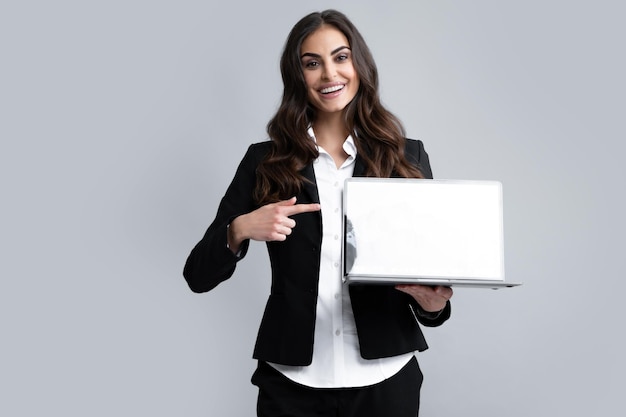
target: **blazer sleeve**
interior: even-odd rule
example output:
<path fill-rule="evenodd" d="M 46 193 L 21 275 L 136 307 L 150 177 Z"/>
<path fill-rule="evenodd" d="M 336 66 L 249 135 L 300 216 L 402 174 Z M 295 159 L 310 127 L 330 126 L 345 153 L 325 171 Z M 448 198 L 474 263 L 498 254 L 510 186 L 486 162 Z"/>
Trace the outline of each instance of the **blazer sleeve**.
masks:
<path fill-rule="evenodd" d="M 260 144 L 251 145 L 239 165 L 235 175 L 219 205 L 216 216 L 201 240 L 196 245 L 191 252 L 184 266 L 183 275 L 192 291 L 200 293 L 209 291 L 225 280 L 231 277 L 234 272 L 237 262 L 245 257 L 250 241 L 243 241 L 240 253 L 236 256 L 227 246 L 227 227 L 232 220 L 240 215 L 248 213 L 256 208 L 252 196 L 256 181 L 256 168 L 264 155 L 264 149 L 268 147 L 265 142 Z"/>

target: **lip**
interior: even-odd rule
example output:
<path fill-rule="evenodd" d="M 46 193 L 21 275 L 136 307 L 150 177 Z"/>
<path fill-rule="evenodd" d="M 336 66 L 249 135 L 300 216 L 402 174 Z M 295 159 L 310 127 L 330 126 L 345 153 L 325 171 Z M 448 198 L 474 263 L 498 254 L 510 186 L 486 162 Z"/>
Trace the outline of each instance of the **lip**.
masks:
<path fill-rule="evenodd" d="M 317 91 L 320 96 L 325 99 L 331 99 L 341 95 L 346 88 L 347 83 L 338 82 L 334 82 L 336 83 L 331 83 L 322 85 Z M 330 92 L 325 93 L 322 91 L 329 90 L 330 88 Z M 337 89 L 333 91 L 332 89 Z"/>

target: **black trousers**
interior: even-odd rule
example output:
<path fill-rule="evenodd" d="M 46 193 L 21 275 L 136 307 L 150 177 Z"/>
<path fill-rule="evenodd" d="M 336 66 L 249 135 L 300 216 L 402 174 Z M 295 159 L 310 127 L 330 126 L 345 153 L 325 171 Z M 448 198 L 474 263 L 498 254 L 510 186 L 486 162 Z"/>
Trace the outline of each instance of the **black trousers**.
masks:
<path fill-rule="evenodd" d="M 416 359 L 414 358 L 394 376 L 380 383 L 370 386 L 355 388 L 322 389 L 306 387 L 290 380 L 265 362 L 260 361 L 251 382 L 259 388 L 257 411 L 257 417 L 418 417 L 420 389 L 423 377 Z"/>

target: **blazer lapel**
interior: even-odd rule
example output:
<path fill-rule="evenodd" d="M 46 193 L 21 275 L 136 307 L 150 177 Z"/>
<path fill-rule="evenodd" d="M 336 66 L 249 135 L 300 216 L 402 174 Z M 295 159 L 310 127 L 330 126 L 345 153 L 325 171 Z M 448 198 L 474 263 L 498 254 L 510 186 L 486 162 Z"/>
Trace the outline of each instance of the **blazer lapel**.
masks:
<path fill-rule="evenodd" d="M 365 165 L 362 159 L 358 153 L 355 160 L 355 165 L 352 177 L 360 177 L 365 176 Z"/>
<path fill-rule="evenodd" d="M 303 188 L 303 192 L 308 195 L 312 203 L 320 203 L 313 166 L 311 163 L 304 168 L 299 172 L 308 180 L 304 182 Z"/>

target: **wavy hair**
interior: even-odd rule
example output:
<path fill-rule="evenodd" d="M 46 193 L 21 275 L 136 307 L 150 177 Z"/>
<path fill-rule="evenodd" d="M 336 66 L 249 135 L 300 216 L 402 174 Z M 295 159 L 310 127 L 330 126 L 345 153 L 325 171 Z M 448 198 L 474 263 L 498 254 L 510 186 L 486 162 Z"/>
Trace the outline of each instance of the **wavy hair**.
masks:
<path fill-rule="evenodd" d="M 280 62 L 281 73 L 284 86 L 282 100 L 276 113 L 266 127 L 273 145 L 271 150 L 257 168 L 257 181 L 254 197 L 258 204 L 264 204 L 289 198 L 298 194 L 306 180 L 300 171 L 319 156 L 316 146 L 306 132 L 315 120 L 317 111 L 309 102 L 300 55 L 302 42 L 310 35 L 324 25 L 330 25 L 342 32 L 347 39 L 351 48 L 353 64 L 360 81 L 359 88 L 356 95 L 343 111 L 344 121 L 355 142 L 358 154 L 365 165 L 365 175 L 372 177 L 386 177 L 393 176 L 423 178 L 419 169 L 409 163 L 405 156 L 405 131 L 399 119 L 385 109 L 380 100 L 378 73 L 372 54 L 360 33 L 345 15 L 333 9 L 309 14 L 300 20 L 292 29 L 286 41 Z"/>

